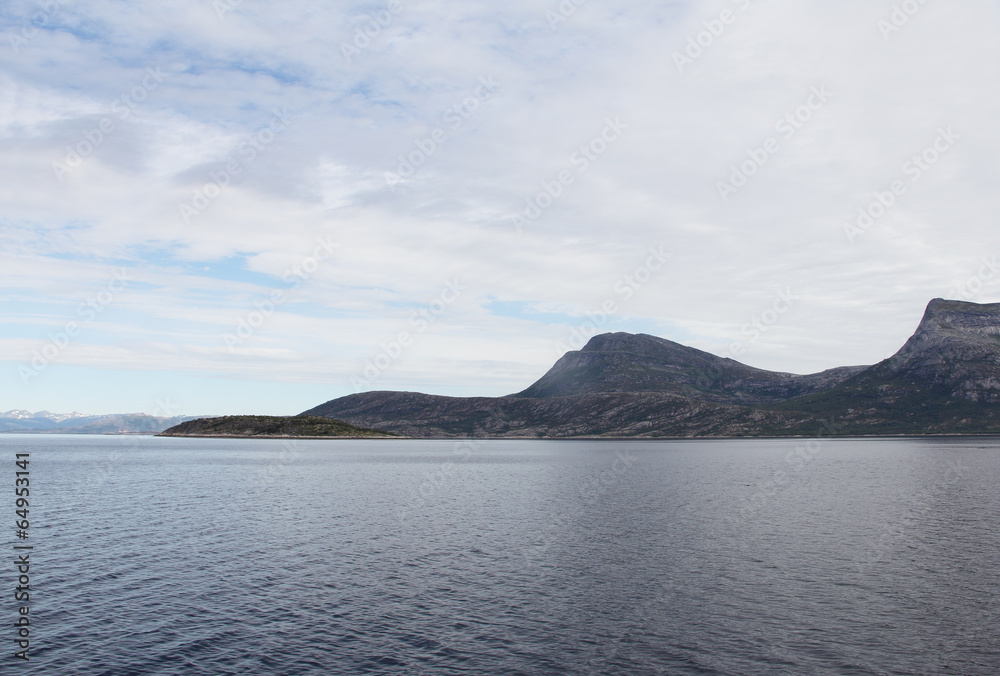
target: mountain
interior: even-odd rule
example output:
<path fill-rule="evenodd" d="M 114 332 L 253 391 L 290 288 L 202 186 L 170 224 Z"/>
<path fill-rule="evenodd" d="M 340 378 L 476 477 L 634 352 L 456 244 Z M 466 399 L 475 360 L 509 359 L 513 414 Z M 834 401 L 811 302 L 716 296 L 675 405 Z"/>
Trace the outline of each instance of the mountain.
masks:
<path fill-rule="evenodd" d="M 652 392 L 671 393 L 702 400 L 733 404 L 758 404 L 782 401 L 795 396 L 816 392 L 837 384 L 861 371 L 866 367 L 842 367 L 810 375 L 795 375 L 757 369 L 728 358 L 723 358 L 664 339 L 644 334 L 610 333 L 593 337 L 583 349 L 566 353 L 542 378 L 514 397 L 551 398 L 603 392 Z"/>
<path fill-rule="evenodd" d="M 77 423 L 83 420 L 91 419 L 93 417 L 75 412 L 68 414 L 56 414 L 45 411 L 32 412 L 20 409 L 15 409 L 7 412 L 0 412 L 0 431 L 13 431 L 28 432 L 52 429 L 64 424 Z"/>
<path fill-rule="evenodd" d="M 47 411 L 33 412 L 17 409 L 0 414 L 0 433 L 52 433 L 75 434 L 154 434 L 185 421 L 195 418 L 191 416 L 158 417 L 141 414 L 86 415 L 74 412 L 69 414 L 55 414 Z"/>
<path fill-rule="evenodd" d="M 866 433 L 920 430 L 926 432 L 1000 431 L 1000 304 L 983 304 L 935 299 L 930 302 L 916 331 L 896 354 L 825 391 L 783 403 L 780 408 L 824 415 L 835 414 L 851 432 Z"/>
<path fill-rule="evenodd" d="M 668 393 L 599 393 L 547 398 L 506 397 L 490 398 L 447 397 L 406 392 L 368 392 L 339 398 L 310 410 L 307 414 L 340 419 L 357 425 L 394 432 L 411 437 L 502 437 L 525 438 L 737 436 L 753 434 L 764 425 L 775 430 L 794 430 L 814 417 L 758 410 L 752 407 L 707 402 Z"/>
<path fill-rule="evenodd" d="M 887 403 L 903 398 L 918 395 L 930 385 L 944 396 L 975 402 L 1000 403 L 1000 303 L 987 305 L 935 299 L 929 305 L 915 333 L 895 355 L 867 371 L 855 384 L 855 390 L 868 392 Z"/>
<path fill-rule="evenodd" d="M 408 392 L 366 392 L 334 399 L 303 413 L 417 437 L 662 437 L 854 434 L 1000 433 L 1000 306 L 936 299 L 930 303 L 915 333 L 895 355 L 873 366 L 842 367 L 810 375 L 768 372 L 653 336 L 613 333 L 594 336 L 583 349 L 567 353 L 539 380 L 521 392 L 503 397 L 445 397 Z"/>

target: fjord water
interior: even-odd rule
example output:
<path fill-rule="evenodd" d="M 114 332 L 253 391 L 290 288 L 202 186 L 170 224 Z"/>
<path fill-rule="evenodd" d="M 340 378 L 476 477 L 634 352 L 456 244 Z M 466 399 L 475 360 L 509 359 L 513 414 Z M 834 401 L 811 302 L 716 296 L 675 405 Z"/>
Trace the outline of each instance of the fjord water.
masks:
<path fill-rule="evenodd" d="M 20 674 L 1000 674 L 1000 440 L 981 439 L 784 440 L 659 442 L 571 441 L 294 441 L 24 435 L 0 437 L 12 474 L 15 451 L 31 453 L 32 657 Z M 13 606 L 7 602 L 7 637 L 13 646 Z"/>

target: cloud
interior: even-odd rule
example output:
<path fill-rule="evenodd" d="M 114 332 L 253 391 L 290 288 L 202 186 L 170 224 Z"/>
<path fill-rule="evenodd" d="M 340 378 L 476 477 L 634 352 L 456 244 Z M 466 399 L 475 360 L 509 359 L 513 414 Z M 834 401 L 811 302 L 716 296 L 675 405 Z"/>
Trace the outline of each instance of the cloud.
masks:
<path fill-rule="evenodd" d="M 929 298 L 952 295 L 1000 245 L 990 214 L 997 213 L 998 9 L 982 0 L 954 8 L 931 2 L 885 37 L 878 22 L 891 19 L 893 3 L 804 4 L 781 0 L 584 4 L 567 13 L 556 3 L 401 2 L 394 14 L 382 2 L 299 8 L 244 0 L 219 14 L 211 3 L 63 3 L 48 17 L 26 2 L 7 3 L 0 19 L 0 202 L 3 353 L 14 369 L 119 266 L 137 279 L 51 366 L 153 370 L 328 383 L 330 398 L 352 391 L 352 377 L 455 277 L 468 287 L 372 386 L 497 395 L 520 389 L 548 367 L 576 329 L 609 298 L 619 305 L 602 329 L 652 331 L 720 354 L 742 341 L 744 362 L 797 373 L 885 358 L 910 334 Z M 275 290 L 290 296 L 233 354 L 223 337 Z M 897 179 L 906 192 L 853 242 L 844 229 Z M 626 299 L 614 286 L 662 245 L 673 256 Z M 288 273 L 307 259 L 324 236 L 338 243 L 337 253 L 291 290 Z M 903 167 L 932 147 L 941 128 L 958 134 L 955 143 L 915 178 Z M 746 329 L 788 287 L 799 298 L 754 339 Z M 4 387 L 10 409 L 25 397 L 44 398 L 44 385 Z M 985 279 L 973 300 L 997 301 L 1000 285 Z M 81 161 L 66 174 L 54 167 L 75 151 Z M 724 200 L 718 185 L 743 180 Z M 214 402 L 192 402 L 201 413 Z"/>

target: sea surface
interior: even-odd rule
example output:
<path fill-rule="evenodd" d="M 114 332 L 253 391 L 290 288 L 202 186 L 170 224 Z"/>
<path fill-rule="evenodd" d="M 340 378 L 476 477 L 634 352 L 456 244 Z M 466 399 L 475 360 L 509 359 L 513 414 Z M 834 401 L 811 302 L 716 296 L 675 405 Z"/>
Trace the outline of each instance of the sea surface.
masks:
<path fill-rule="evenodd" d="M 0 441 L 7 485 L 14 486 L 14 453 L 30 453 L 30 526 L 28 540 L 14 540 L 14 492 L 8 489 L 9 545 L 31 543 L 31 662 L 13 659 L 16 573 L 11 563 L 3 564 L 2 673 L 67 675 L 374 674 L 1000 674 L 1000 439 L 906 440 L 585 441 L 235 440 L 92 436 L 2 435 Z"/>

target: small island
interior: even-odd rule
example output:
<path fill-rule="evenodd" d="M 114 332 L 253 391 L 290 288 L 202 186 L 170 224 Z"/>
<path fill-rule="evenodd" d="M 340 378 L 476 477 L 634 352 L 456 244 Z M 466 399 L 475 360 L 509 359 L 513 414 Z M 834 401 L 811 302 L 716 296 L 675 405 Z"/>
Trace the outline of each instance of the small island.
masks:
<path fill-rule="evenodd" d="M 163 431 L 156 436 L 190 437 L 249 438 L 345 438 L 349 439 L 372 438 L 400 438 L 397 434 L 364 428 L 360 428 L 338 420 L 311 415 L 283 416 L 235 415 L 212 418 L 203 418 L 187 421 Z"/>

